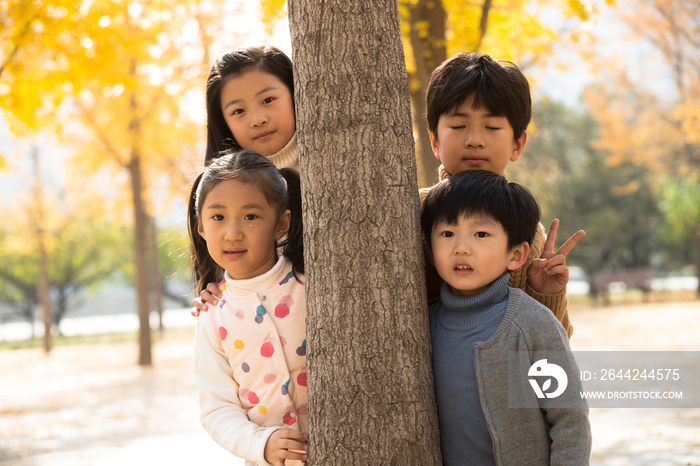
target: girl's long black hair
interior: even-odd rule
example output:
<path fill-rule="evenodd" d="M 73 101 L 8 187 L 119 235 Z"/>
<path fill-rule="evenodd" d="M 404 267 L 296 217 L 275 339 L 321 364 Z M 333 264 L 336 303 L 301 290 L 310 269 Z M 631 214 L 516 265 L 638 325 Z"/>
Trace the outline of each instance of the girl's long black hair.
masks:
<path fill-rule="evenodd" d="M 229 51 L 220 56 L 212 66 L 206 85 L 207 135 L 207 145 L 205 159 L 205 166 L 226 150 L 241 150 L 225 120 L 221 106 L 221 87 L 231 79 L 251 69 L 256 69 L 271 74 L 279 79 L 288 88 L 293 100 L 294 96 L 294 89 L 292 63 L 288 56 L 278 48 L 271 46 L 261 46 Z"/>
<path fill-rule="evenodd" d="M 223 278 L 223 269 L 210 257 L 205 241 L 198 232 L 198 227 L 201 220 L 201 207 L 208 193 L 222 181 L 235 179 L 245 183 L 254 183 L 261 191 L 270 205 L 281 215 L 288 209 L 291 214 L 290 228 L 287 233 L 287 239 L 274 247 L 282 248 L 283 254 L 292 264 L 292 269 L 295 275 L 304 273 L 303 250 L 303 230 L 301 206 L 300 174 L 295 170 L 290 168 L 277 169 L 268 159 L 254 151 L 244 150 L 236 152 L 229 151 L 215 158 L 202 174 L 194 181 L 190 195 L 188 209 L 188 229 L 191 242 L 191 260 L 196 291 L 198 293 L 205 289 L 208 283 L 219 283 Z"/>

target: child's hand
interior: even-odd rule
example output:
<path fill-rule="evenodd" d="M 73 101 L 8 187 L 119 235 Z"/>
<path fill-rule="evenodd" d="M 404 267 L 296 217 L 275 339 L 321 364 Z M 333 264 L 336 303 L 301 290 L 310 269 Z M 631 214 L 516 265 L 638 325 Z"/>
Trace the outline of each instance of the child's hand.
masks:
<path fill-rule="evenodd" d="M 207 312 L 208 308 L 207 303 L 215 306 L 223 295 L 217 284 L 212 282 L 208 284 L 206 289 L 202 291 L 199 298 L 195 298 L 192 303 L 194 309 L 191 310 L 191 315 L 198 317 L 201 311 Z"/>
<path fill-rule="evenodd" d="M 266 461 L 276 466 L 285 466 L 285 459 L 302 460 L 307 460 L 308 456 L 306 452 L 308 448 L 308 434 L 288 429 L 281 429 L 276 431 L 269 437 L 265 446 L 264 456 Z"/>
<path fill-rule="evenodd" d="M 554 219 L 550 227 L 542 254 L 539 259 L 534 260 L 527 270 L 527 276 L 529 285 L 536 291 L 543 294 L 556 294 L 563 290 L 568 282 L 569 275 L 569 271 L 566 265 L 566 256 L 573 248 L 576 244 L 585 234 L 584 230 L 579 230 L 573 235 L 554 253 L 554 247 L 559 223 L 559 219 Z"/>

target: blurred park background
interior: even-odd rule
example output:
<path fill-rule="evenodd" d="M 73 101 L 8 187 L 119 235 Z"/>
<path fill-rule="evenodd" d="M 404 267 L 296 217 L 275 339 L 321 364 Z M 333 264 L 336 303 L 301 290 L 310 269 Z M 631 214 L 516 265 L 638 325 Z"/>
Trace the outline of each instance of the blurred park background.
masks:
<path fill-rule="evenodd" d="M 269 43 L 292 55 L 285 1 L 0 0 L 0 405 L 0 465 L 111 464 L 125 460 L 116 451 L 128 443 L 141 464 L 158 461 L 156 450 L 182 465 L 194 450 L 223 454 L 197 425 L 197 401 L 191 373 L 192 318 L 185 208 L 190 183 L 202 168 L 205 133 L 204 85 L 212 61 L 226 49 Z M 561 219 L 559 244 L 580 227 L 588 233 L 569 256 L 574 349 L 605 349 L 600 341 L 617 341 L 621 349 L 697 350 L 700 258 L 700 3 L 695 0 L 398 0 L 413 109 L 419 184 L 427 187 L 437 180 L 437 165 L 427 142 L 423 97 L 427 76 L 441 61 L 459 51 L 478 51 L 515 62 L 531 81 L 533 117 L 526 150 L 507 175 L 531 188 L 543 206 L 543 224 Z M 657 422 L 684 444 L 661 444 L 660 450 L 684 454 L 635 464 L 700 464 L 700 428 L 696 413 L 674 413 Z M 618 443 L 604 444 L 596 437 L 600 464 L 633 464 Z M 608 426 L 636 415 L 613 410 L 593 418 Z M 650 331 L 630 332 L 630 322 L 651 318 Z M 84 419 L 94 415 L 104 426 L 96 431 Z M 151 432 L 147 442 L 134 431 Z M 110 402 L 105 413 L 96 408 Z"/>

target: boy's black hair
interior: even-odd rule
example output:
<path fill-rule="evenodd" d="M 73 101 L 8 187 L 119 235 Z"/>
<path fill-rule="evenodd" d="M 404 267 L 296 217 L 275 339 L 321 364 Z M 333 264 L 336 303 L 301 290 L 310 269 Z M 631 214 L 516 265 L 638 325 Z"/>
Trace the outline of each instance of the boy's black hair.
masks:
<path fill-rule="evenodd" d="M 450 112 L 465 101 L 470 95 L 474 94 L 473 109 L 485 108 L 494 115 L 506 117 L 514 132 L 514 141 L 519 140 L 531 120 L 532 107 L 529 84 L 526 78 L 515 64 L 509 61 L 492 59 L 489 55 L 472 52 L 457 54 L 446 60 L 431 73 L 426 96 L 427 109 L 426 114 L 429 130 L 438 138 L 437 129 L 439 118 Z"/>
<path fill-rule="evenodd" d="M 421 211 L 421 228 L 428 245 L 432 249 L 431 238 L 433 228 L 438 222 L 445 221 L 449 224 L 456 224 L 461 216 L 486 216 L 499 222 L 508 236 L 508 250 L 524 242 L 531 244 L 534 238 L 540 218 L 540 209 L 536 200 L 528 189 L 516 183 L 509 182 L 506 177 L 487 170 L 465 170 L 449 177 L 433 187 L 425 198 Z"/>

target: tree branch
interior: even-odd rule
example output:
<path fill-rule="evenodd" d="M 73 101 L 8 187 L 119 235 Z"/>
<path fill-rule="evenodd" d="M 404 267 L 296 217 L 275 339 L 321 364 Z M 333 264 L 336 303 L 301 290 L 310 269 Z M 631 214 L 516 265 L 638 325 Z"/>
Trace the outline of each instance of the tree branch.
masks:
<path fill-rule="evenodd" d="M 484 0 L 482 7 L 482 13 L 479 26 L 480 33 L 478 41 L 476 47 L 475 51 L 479 51 L 480 48 L 487 31 L 488 21 L 488 16 L 490 11 L 492 0 Z"/>
<path fill-rule="evenodd" d="M 0 75 L 1 77 L 3 72 L 7 66 L 13 59 L 19 50 L 20 48 L 21 40 L 28 32 L 30 28 L 31 22 L 39 16 L 36 14 L 31 18 L 29 19 L 20 33 L 16 36 L 15 43 L 16 44 L 14 48 L 5 61 L 0 66 Z"/>

